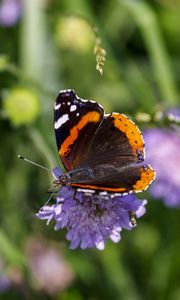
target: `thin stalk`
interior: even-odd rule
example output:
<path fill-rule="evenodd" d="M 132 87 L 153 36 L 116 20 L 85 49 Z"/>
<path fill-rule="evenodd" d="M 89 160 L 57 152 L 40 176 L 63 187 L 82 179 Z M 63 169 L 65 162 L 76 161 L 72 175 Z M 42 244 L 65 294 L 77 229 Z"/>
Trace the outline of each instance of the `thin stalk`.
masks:
<path fill-rule="evenodd" d="M 170 58 L 167 51 L 159 26 L 156 16 L 151 6 L 146 2 L 139 0 L 119 0 L 120 5 L 133 17 L 134 21 L 139 28 L 141 32 L 144 41 L 153 67 L 155 76 L 161 95 L 163 101 L 170 105 L 174 105 L 178 104 L 178 94 L 175 83 L 175 79 L 172 70 L 170 62 Z"/>

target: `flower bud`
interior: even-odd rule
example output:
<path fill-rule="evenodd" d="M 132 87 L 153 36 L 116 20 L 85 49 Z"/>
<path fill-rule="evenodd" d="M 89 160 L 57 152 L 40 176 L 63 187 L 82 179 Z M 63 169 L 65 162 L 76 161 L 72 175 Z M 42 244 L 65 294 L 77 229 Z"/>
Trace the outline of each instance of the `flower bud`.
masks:
<path fill-rule="evenodd" d="M 37 96 L 33 91 L 23 88 L 14 88 L 4 97 L 3 106 L 5 116 L 9 118 L 13 125 L 17 126 L 25 124 L 29 124 L 31 123 L 35 120 L 38 115 L 39 111 L 39 101 Z"/>
<path fill-rule="evenodd" d="M 93 32 L 90 26 L 85 20 L 72 16 L 71 17 L 67 17 L 61 18 L 58 22 L 56 26 L 55 38 L 57 43 L 60 47 L 67 48 L 79 53 L 85 52 L 92 48 L 93 46 L 94 41 Z"/>

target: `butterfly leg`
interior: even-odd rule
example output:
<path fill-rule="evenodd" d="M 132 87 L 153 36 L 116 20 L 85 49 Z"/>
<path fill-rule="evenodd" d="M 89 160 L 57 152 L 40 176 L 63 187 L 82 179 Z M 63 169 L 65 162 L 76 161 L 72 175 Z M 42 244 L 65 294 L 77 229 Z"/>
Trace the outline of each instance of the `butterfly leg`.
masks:
<path fill-rule="evenodd" d="M 75 190 L 74 193 L 73 200 L 77 200 L 78 201 L 80 199 L 76 198 L 77 194 L 77 190 Z"/>

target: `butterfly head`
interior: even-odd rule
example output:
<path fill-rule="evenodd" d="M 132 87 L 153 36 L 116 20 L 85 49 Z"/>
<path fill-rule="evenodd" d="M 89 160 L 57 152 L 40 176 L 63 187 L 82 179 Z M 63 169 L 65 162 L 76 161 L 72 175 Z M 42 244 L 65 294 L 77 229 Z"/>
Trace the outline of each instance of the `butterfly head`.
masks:
<path fill-rule="evenodd" d="M 69 186 L 70 184 L 70 177 L 67 172 L 66 174 L 64 174 L 58 177 L 60 178 L 57 179 L 53 182 L 55 186 Z"/>

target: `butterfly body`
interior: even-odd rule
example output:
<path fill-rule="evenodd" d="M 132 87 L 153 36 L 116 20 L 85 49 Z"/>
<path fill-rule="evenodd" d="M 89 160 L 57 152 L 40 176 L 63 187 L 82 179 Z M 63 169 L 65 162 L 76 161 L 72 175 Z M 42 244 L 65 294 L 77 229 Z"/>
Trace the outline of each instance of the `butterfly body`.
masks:
<path fill-rule="evenodd" d="M 145 190 L 154 178 L 155 172 L 149 165 L 143 166 L 142 163 L 144 159 L 144 142 L 140 131 L 136 125 L 129 118 L 122 114 L 116 113 L 105 115 L 102 107 L 94 101 L 85 100 L 81 99 L 75 94 L 73 90 L 66 90 L 60 92 L 56 100 L 54 107 L 54 122 L 55 132 L 58 150 L 61 160 L 67 172 L 59 178 L 58 185 L 69 185 L 78 188 L 82 188 L 103 191 L 124 193 L 137 192 Z"/>

